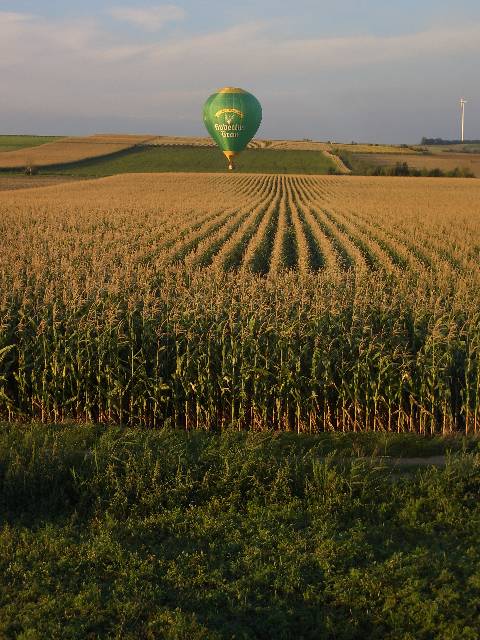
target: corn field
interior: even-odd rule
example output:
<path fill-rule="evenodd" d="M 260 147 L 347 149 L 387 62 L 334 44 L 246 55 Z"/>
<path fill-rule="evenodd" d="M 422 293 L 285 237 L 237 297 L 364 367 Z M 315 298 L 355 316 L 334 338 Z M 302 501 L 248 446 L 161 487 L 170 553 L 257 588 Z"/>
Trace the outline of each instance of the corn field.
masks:
<path fill-rule="evenodd" d="M 7 420 L 86 421 L 155 427 L 169 425 L 189 429 L 276 429 L 310 433 L 328 430 L 417 432 L 425 434 L 480 431 L 480 284 L 478 262 L 480 255 L 480 182 L 469 180 L 260 175 L 178 174 L 142 174 L 0 193 L 0 415 Z"/>

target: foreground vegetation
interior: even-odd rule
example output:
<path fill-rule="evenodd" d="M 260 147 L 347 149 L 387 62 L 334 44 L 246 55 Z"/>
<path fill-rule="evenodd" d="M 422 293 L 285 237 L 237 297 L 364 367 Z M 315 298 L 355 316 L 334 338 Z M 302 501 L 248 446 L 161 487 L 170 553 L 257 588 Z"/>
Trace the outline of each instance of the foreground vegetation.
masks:
<path fill-rule="evenodd" d="M 151 426 L 168 423 L 188 428 L 291 429 L 301 432 L 340 430 L 418 431 L 423 434 L 480 431 L 480 335 L 478 247 L 480 240 L 479 183 L 467 180 L 381 178 L 184 175 L 120 177 L 0 194 L 0 239 L 3 261 L 0 270 L 0 413 L 10 420 L 25 416 L 48 421 L 77 420 Z"/>
<path fill-rule="evenodd" d="M 261 435 L 129 431 L 97 427 L 0 426 L 0 572 L 0 637 L 7 639 L 147 638 L 230 639 L 273 638 L 402 640 L 476 640 L 480 623 L 480 549 L 480 469 L 477 443 L 466 443 L 471 451 L 449 457 L 445 468 L 400 469 L 363 455 L 379 449 L 399 451 L 425 447 L 412 439 L 379 437 L 301 437 Z M 459 442 L 430 441 L 433 449 L 463 448 Z"/>

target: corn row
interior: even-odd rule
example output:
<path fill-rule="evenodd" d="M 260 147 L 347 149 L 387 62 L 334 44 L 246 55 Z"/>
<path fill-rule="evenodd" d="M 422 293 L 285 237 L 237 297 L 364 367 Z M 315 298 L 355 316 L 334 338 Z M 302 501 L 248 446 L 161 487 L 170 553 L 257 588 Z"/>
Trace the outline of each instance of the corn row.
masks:
<path fill-rule="evenodd" d="M 275 197 L 275 178 L 270 178 L 269 183 L 270 191 L 268 191 L 264 198 L 260 200 L 258 204 L 238 229 L 221 248 L 214 258 L 213 263 L 215 267 L 226 270 L 237 267 L 243 260 L 249 243 L 263 219 L 267 214 L 268 209 Z"/>
<path fill-rule="evenodd" d="M 242 265 L 242 271 L 253 271 L 257 273 L 266 273 L 268 269 L 273 235 L 277 225 L 281 195 L 280 178 L 276 177 L 277 194 L 272 200 L 258 226 L 256 233 L 250 240 L 247 247 Z"/>
<path fill-rule="evenodd" d="M 282 176 L 281 196 L 279 204 L 279 213 L 277 226 L 270 260 L 269 273 L 275 275 L 285 268 L 287 263 L 284 248 L 289 230 L 287 224 L 287 215 L 288 217 L 287 207 L 285 185 L 285 178 Z"/>
<path fill-rule="evenodd" d="M 303 222 L 305 231 L 310 238 L 311 247 L 310 251 L 311 257 L 316 257 L 314 266 L 317 270 L 322 268 L 335 270 L 340 267 L 339 261 L 339 257 L 327 235 L 322 230 L 319 224 L 313 215 L 310 205 L 301 190 L 297 185 L 296 179 L 292 183 L 293 194 L 296 199 L 298 212 Z"/>
<path fill-rule="evenodd" d="M 294 193 L 292 189 L 292 183 L 288 182 L 286 187 L 287 199 L 287 206 L 291 214 L 291 218 L 295 234 L 295 240 L 298 258 L 298 268 L 301 273 L 306 273 L 311 270 L 312 266 L 310 250 L 297 205 L 294 198 Z"/>

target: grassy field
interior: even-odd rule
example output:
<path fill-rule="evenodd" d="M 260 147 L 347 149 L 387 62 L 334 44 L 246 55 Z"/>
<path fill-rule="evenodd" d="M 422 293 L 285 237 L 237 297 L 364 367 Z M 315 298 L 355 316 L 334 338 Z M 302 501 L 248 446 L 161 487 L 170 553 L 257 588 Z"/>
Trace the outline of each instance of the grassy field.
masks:
<path fill-rule="evenodd" d="M 63 427 L 2 425 L 0 431 L 0 567 L 3 577 L 0 586 L 0 636 L 6 639 L 149 638 L 201 640 L 268 638 L 286 639 L 385 640 L 416 639 L 476 640 L 480 623 L 480 554 L 477 542 L 480 535 L 480 485 L 478 441 L 430 440 L 379 435 L 297 437 L 289 435 L 158 432 L 72 425 Z M 392 466 L 386 459 L 368 458 L 369 454 L 402 453 L 430 453 L 454 449 L 445 467 Z"/>
<path fill-rule="evenodd" d="M 0 152 L 9 151 L 13 151 L 25 148 L 30 148 L 52 142 L 60 138 L 57 136 L 43 136 L 21 135 L 0 135 Z"/>
<path fill-rule="evenodd" d="M 430 145 L 425 147 L 429 152 L 433 154 L 454 153 L 480 153 L 480 144 L 476 143 L 462 143 L 464 144 L 441 145 Z"/>
<path fill-rule="evenodd" d="M 123 173 L 172 172 L 226 172 L 226 159 L 216 147 L 209 148 L 178 146 L 145 146 L 139 149 L 110 158 L 93 160 L 61 168 L 52 169 L 51 173 L 89 177 L 100 177 Z M 278 151 L 249 149 L 240 154 L 236 162 L 237 173 L 286 173 L 325 174 L 336 167 L 322 152 L 304 151 Z"/>
<path fill-rule="evenodd" d="M 114 154 L 131 148 L 150 139 L 153 136 L 121 135 L 105 135 L 100 134 L 86 137 L 72 137 L 56 139 L 48 143 L 10 151 L 0 152 L 0 170 L 23 170 L 27 167 L 44 167 L 80 161 L 89 158 Z"/>
<path fill-rule="evenodd" d="M 0 413 L 11 420 L 26 416 L 47 421 L 71 419 L 158 427 L 168 424 L 186 428 L 317 431 L 330 430 L 415 431 L 423 434 L 480 431 L 480 285 L 478 263 L 480 238 L 479 183 L 474 180 L 372 178 L 324 176 L 225 175 L 213 174 L 130 175 L 0 194 L 0 247 L 4 265 L 0 270 Z"/>

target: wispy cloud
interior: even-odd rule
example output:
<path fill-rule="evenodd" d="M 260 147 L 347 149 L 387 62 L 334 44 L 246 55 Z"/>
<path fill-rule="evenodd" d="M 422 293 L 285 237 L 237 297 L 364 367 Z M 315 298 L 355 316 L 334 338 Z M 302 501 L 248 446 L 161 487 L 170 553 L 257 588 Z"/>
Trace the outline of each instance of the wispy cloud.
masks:
<path fill-rule="evenodd" d="M 33 15 L 24 13 L 14 12 L 0 11 L 0 23 L 5 24 L 10 24 L 22 22 L 25 22 L 33 18 Z"/>
<path fill-rule="evenodd" d="M 142 8 L 138 7 L 114 7 L 108 11 L 110 16 L 117 20 L 127 22 L 148 31 L 156 31 L 162 29 L 166 24 L 182 20 L 186 17 L 186 13 L 183 8 L 172 4 L 166 4 Z"/>
<path fill-rule="evenodd" d="M 4 129 L 9 125 L 5 114 L 27 109 L 33 124 L 38 113 L 46 113 L 53 121 L 67 113 L 73 122 L 87 114 L 91 120 L 120 122 L 122 118 L 136 118 L 154 125 L 158 133 L 179 133 L 178 123 L 190 121 L 192 133 L 201 130 L 200 112 L 204 97 L 212 90 L 225 84 L 239 85 L 256 92 L 270 114 L 265 123 L 278 123 L 264 135 L 277 135 L 287 121 L 291 134 L 330 137 L 335 126 L 343 133 L 350 122 L 349 138 L 368 135 L 367 125 L 378 130 L 379 120 L 373 116 L 380 108 L 375 96 L 381 95 L 382 111 L 402 115 L 410 104 L 418 105 L 424 100 L 425 125 L 420 114 L 414 113 L 420 127 L 429 125 L 429 110 L 434 100 L 436 109 L 456 107 L 457 94 L 466 93 L 473 104 L 480 102 L 474 66 L 467 63 L 480 55 L 480 24 L 433 27 L 418 33 L 387 37 L 367 35 L 338 38 L 300 38 L 289 35 L 287 27 L 269 22 L 240 23 L 229 28 L 150 41 L 132 29 L 129 35 L 119 35 L 111 25 L 107 28 L 99 19 L 55 20 L 25 14 L 0 11 L 0 67 L 4 85 L 9 89 L 0 95 L 0 120 Z M 149 16 L 148 27 L 158 29 L 168 21 L 181 19 L 185 12 L 165 12 L 164 4 L 154 20 Z M 135 24 L 147 25 L 144 10 L 121 10 L 138 12 Z M 384 128 L 389 136 L 395 117 Z M 361 125 L 359 110 L 363 110 L 365 124 Z M 295 103 L 295 118 L 291 114 L 292 97 Z M 403 116 L 406 128 L 412 114 Z"/>

